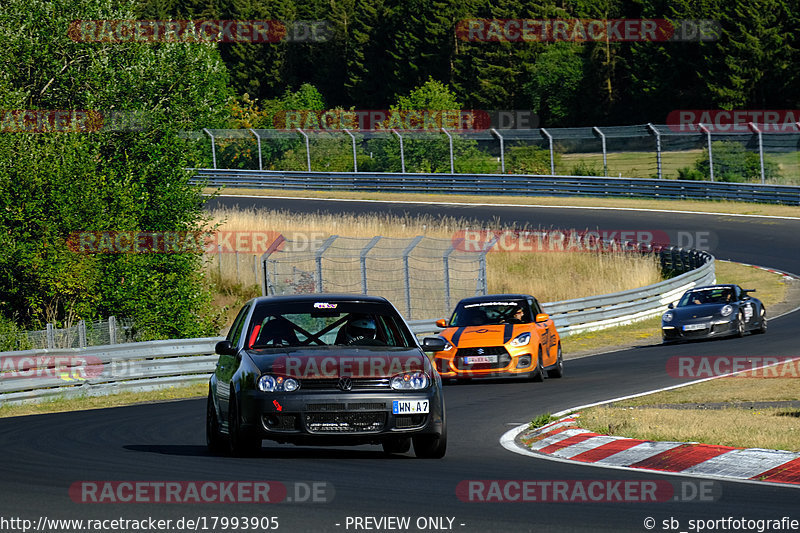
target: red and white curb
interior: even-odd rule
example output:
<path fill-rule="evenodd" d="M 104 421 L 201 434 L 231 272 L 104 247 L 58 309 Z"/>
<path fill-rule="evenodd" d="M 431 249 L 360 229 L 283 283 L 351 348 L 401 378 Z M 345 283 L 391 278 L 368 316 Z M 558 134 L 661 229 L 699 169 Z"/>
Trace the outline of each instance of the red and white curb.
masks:
<path fill-rule="evenodd" d="M 752 448 L 746 449 L 724 446 L 677 442 L 657 442 L 598 434 L 578 427 L 578 414 L 571 414 L 554 422 L 532 430 L 523 425 L 507 433 L 501 441 L 506 448 L 528 455 L 536 455 L 557 460 L 584 463 L 602 467 L 630 469 L 687 475 L 691 476 L 787 484 L 800 488 L 800 453 Z"/>

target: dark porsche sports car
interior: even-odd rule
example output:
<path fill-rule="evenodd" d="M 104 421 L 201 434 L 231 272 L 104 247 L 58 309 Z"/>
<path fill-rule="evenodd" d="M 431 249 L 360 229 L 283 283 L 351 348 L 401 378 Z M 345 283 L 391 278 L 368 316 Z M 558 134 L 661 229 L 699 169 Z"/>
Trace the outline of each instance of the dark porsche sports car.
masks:
<path fill-rule="evenodd" d="M 207 409 L 207 445 L 213 453 L 226 450 L 235 455 L 251 455 L 259 450 L 263 439 L 286 443 L 313 445 L 381 444 L 386 453 L 406 453 L 413 444 L 416 457 L 439 458 L 445 456 L 447 436 L 441 379 L 424 352 L 442 350 L 445 344 L 439 337 L 425 338 L 421 347 L 398 311 L 384 298 L 360 295 L 309 294 L 304 295 L 261 297 L 247 302 L 236 317 L 226 339 L 217 344 L 216 351 L 220 357 L 210 381 Z"/>
<path fill-rule="evenodd" d="M 765 310 L 761 301 L 749 295 L 755 290 L 743 290 L 737 285 L 715 285 L 694 288 L 684 293 L 676 306 L 670 304 L 669 309 L 662 315 L 662 338 L 665 343 L 684 340 L 725 336 L 743 336 L 749 331 L 756 333 L 765 333 L 767 329 L 767 320 Z"/>

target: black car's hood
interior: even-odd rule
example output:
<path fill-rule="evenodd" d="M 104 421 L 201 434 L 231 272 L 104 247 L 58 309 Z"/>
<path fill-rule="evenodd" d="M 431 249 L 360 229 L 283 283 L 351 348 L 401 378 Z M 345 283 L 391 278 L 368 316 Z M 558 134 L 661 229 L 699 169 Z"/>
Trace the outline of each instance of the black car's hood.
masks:
<path fill-rule="evenodd" d="M 726 305 L 731 305 L 733 308 L 733 304 L 715 304 L 711 304 L 689 305 L 690 306 L 677 307 L 669 311 L 669 312 L 673 313 L 673 320 L 677 319 L 678 321 L 700 319 L 704 317 L 721 316 L 721 310 Z"/>
<path fill-rule="evenodd" d="M 341 376 L 372 378 L 387 378 L 405 372 L 423 370 L 430 373 L 431 369 L 428 357 L 418 348 L 404 348 L 361 346 L 357 347 L 323 346 L 319 347 L 263 349 L 249 351 L 248 355 L 261 372 L 267 372 L 279 375 L 304 379 L 316 379 L 337 378 Z"/>

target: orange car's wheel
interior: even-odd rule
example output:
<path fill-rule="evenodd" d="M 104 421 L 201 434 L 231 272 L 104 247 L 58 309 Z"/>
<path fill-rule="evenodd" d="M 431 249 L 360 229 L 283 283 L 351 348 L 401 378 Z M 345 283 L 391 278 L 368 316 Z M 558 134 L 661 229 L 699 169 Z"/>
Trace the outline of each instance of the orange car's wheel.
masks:
<path fill-rule="evenodd" d="M 543 365 L 542 348 L 540 344 L 538 351 L 537 361 L 537 365 L 535 369 L 531 378 L 535 382 L 542 382 L 544 379 L 544 370 Z"/>
<path fill-rule="evenodd" d="M 562 350 L 560 342 L 559 342 L 557 350 L 557 359 L 554 367 L 547 371 L 548 378 L 559 378 L 563 377 L 564 367 L 563 361 Z"/>

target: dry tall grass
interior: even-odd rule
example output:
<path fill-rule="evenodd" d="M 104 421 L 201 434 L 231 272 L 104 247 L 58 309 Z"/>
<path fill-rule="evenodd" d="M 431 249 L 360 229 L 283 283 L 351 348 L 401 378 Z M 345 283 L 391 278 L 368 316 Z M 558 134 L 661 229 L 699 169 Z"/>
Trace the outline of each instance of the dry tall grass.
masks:
<path fill-rule="evenodd" d="M 627 253 L 540 253 L 500 252 L 487 254 L 487 280 L 489 293 L 516 292 L 534 294 L 542 303 L 625 290 L 655 283 L 662 279 L 656 258 Z M 446 217 L 440 218 L 385 215 L 359 215 L 342 217 L 326 214 L 298 215 L 287 211 L 219 209 L 211 212 L 211 225 L 218 224 L 221 231 L 241 231 L 278 232 L 285 234 L 305 235 L 317 241 L 331 235 L 366 238 L 377 235 L 396 238 L 410 238 L 418 235 L 449 240 L 459 231 L 466 229 L 539 229 L 502 227 L 499 223 L 487 224 L 461 218 Z M 224 254 L 220 257 L 209 257 L 208 267 L 214 275 L 219 274 L 222 283 L 230 285 L 238 281 L 246 285 L 257 285 L 253 255 L 239 254 L 238 275 L 235 254 Z M 358 262 L 353 267 L 358 277 Z M 394 269 L 399 273 L 399 263 Z"/>

